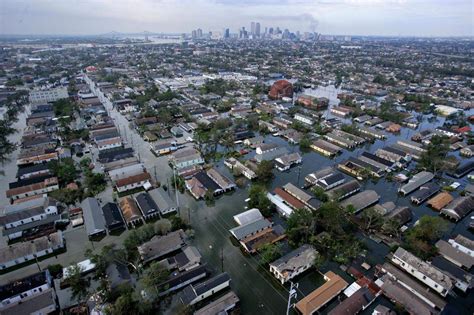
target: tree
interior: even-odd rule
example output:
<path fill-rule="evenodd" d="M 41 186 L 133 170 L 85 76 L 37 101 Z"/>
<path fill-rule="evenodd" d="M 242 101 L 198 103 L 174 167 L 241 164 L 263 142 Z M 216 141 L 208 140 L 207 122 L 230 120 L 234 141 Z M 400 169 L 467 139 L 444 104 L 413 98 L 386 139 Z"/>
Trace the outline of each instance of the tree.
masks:
<path fill-rule="evenodd" d="M 382 227 L 382 225 L 384 222 L 383 216 L 372 207 L 371 208 L 364 210 L 361 216 L 362 219 L 365 225 L 364 224 L 364 228 L 367 232 L 368 231 L 376 229 L 377 230 Z"/>
<path fill-rule="evenodd" d="M 305 208 L 301 209 L 298 209 L 292 212 L 287 221 L 286 233 L 291 244 L 298 246 L 305 243 L 308 243 L 310 236 L 314 234 L 316 230 L 316 219 L 313 212 Z"/>
<path fill-rule="evenodd" d="M 273 163 L 270 161 L 264 160 L 259 163 L 257 168 L 256 173 L 258 180 L 264 183 L 266 183 L 270 181 L 273 177 Z"/>
<path fill-rule="evenodd" d="M 262 265 L 266 265 L 276 260 L 281 257 L 282 253 L 281 246 L 282 245 L 278 243 L 270 244 L 272 243 L 267 243 L 260 247 L 259 251 L 260 253 L 260 262 Z"/>
<path fill-rule="evenodd" d="M 160 235 L 164 235 L 170 232 L 172 228 L 172 224 L 170 220 L 166 219 L 161 219 L 157 221 L 154 224 L 155 233 Z"/>
<path fill-rule="evenodd" d="M 249 192 L 249 196 L 250 200 L 249 199 L 248 206 L 251 208 L 256 208 L 260 210 L 262 214 L 263 215 L 267 217 L 272 215 L 272 204 L 266 195 L 266 191 L 265 188 L 259 185 L 252 185 L 250 188 Z"/>
<path fill-rule="evenodd" d="M 16 147 L 14 143 L 11 142 L 8 138 L 8 136 L 14 133 L 15 129 L 11 127 L 11 122 L 6 120 L 0 120 L 0 161 L 2 164 L 6 161 L 8 156 L 15 151 Z"/>
<path fill-rule="evenodd" d="M 67 282 L 70 287 L 71 291 L 71 295 L 72 299 L 77 301 L 79 305 L 80 304 L 86 301 L 89 294 L 88 287 L 89 289 L 89 284 L 87 280 L 82 277 L 82 271 L 80 265 L 74 265 L 68 268 L 68 273 Z"/>
<path fill-rule="evenodd" d="M 139 314 L 140 312 L 140 304 L 138 300 L 134 299 L 132 294 L 131 292 L 127 292 L 127 293 L 120 295 L 117 299 L 114 304 L 113 304 L 107 309 L 106 313 L 111 315 L 128 314 Z"/>
<path fill-rule="evenodd" d="M 436 174 L 436 173 L 445 169 L 446 167 L 445 159 L 449 150 L 449 143 L 446 137 L 434 136 L 431 139 L 430 144 L 426 147 L 426 151 L 421 154 L 420 159 L 418 163 L 418 167 L 432 172 Z"/>
<path fill-rule="evenodd" d="M 324 189 L 318 186 L 315 186 L 312 190 L 312 191 L 315 195 L 317 199 L 323 202 L 327 202 L 329 199 L 329 198 Z"/>
<path fill-rule="evenodd" d="M 161 291 L 159 285 L 168 279 L 170 272 L 165 268 L 158 262 L 152 262 L 149 267 L 146 271 L 144 277 L 142 278 L 142 282 L 145 289 L 156 298 Z"/>
<path fill-rule="evenodd" d="M 448 228 L 448 223 L 440 217 L 434 217 L 425 215 L 420 218 L 417 225 L 408 231 L 406 235 L 405 242 L 406 247 L 416 255 L 424 259 L 427 259 L 434 255 L 437 251 L 434 242 L 441 238 Z"/>
<path fill-rule="evenodd" d="M 207 206 L 211 206 L 213 205 L 215 201 L 215 197 L 212 191 L 208 190 L 207 190 L 204 196 L 204 200 L 205 200 Z"/>
<path fill-rule="evenodd" d="M 310 139 L 309 135 L 305 134 L 299 142 L 300 149 L 304 152 L 306 152 L 310 150 L 310 147 L 312 143 L 311 138 Z"/>
<path fill-rule="evenodd" d="M 67 184 L 73 182 L 77 177 L 77 171 L 74 162 L 71 158 L 67 158 L 63 159 L 59 160 L 61 161 L 56 161 L 56 160 L 49 162 L 49 168 L 62 184 Z"/>
<path fill-rule="evenodd" d="M 184 221 L 179 215 L 174 215 L 176 216 L 171 217 L 171 221 L 172 231 L 175 231 L 181 229 L 185 229 L 187 228 L 187 224 Z"/>

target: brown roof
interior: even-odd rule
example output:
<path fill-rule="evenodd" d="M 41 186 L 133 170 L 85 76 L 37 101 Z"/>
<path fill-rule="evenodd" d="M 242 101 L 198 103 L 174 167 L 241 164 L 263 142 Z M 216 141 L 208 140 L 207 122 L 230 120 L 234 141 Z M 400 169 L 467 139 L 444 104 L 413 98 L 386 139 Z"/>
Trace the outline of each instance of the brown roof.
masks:
<path fill-rule="evenodd" d="M 348 286 L 348 283 L 338 275 L 331 271 L 328 271 L 324 276 L 327 281 L 321 286 L 312 292 L 297 303 L 296 307 L 301 314 L 306 315 L 310 315 L 314 313 L 326 304 L 335 297 L 343 290 Z"/>
<path fill-rule="evenodd" d="M 305 204 L 279 187 L 277 187 L 276 189 L 275 187 L 274 193 L 278 195 L 288 203 L 288 204 L 296 209 L 300 209 L 305 207 Z"/>
<path fill-rule="evenodd" d="M 116 182 L 116 186 L 119 187 L 125 186 L 131 184 L 148 180 L 152 179 L 151 178 L 150 174 L 146 172 L 145 172 L 125 178 L 117 180 Z"/>
<path fill-rule="evenodd" d="M 268 96 L 272 99 L 278 99 L 278 98 L 286 96 L 287 97 L 291 97 L 293 94 L 293 87 L 291 83 L 289 81 L 285 80 L 277 80 L 272 86 L 268 94 Z"/>
<path fill-rule="evenodd" d="M 453 200 L 453 197 L 447 192 L 441 192 L 438 194 L 429 200 L 428 200 L 427 204 L 432 208 L 438 211 L 439 211 Z"/>
<path fill-rule="evenodd" d="M 120 208 L 122 211 L 123 216 L 126 222 L 129 223 L 136 220 L 141 218 L 141 214 L 135 202 L 132 198 L 128 197 L 125 197 L 120 200 L 119 204 Z"/>
<path fill-rule="evenodd" d="M 6 197 L 10 197 L 28 192 L 43 189 L 50 186 L 58 184 L 58 179 L 55 177 L 51 177 L 53 178 L 48 178 L 46 179 L 42 182 L 29 185 L 15 188 L 7 190 L 6 193 Z"/>

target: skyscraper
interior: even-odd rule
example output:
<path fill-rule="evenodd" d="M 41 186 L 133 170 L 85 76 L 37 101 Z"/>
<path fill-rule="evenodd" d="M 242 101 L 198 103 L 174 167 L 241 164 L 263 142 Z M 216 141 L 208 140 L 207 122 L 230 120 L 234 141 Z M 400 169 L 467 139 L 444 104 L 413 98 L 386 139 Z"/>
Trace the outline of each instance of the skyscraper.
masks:
<path fill-rule="evenodd" d="M 198 38 L 202 38 L 203 34 L 203 33 L 202 29 L 198 28 L 197 31 L 197 36 Z"/>
<path fill-rule="evenodd" d="M 255 34 L 258 39 L 260 36 L 261 29 L 260 31 L 260 29 L 261 27 L 259 22 L 257 22 L 255 26 Z"/>
<path fill-rule="evenodd" d="M 251 35 L 255 35 L 256 33 L 256 24 L 255 22 L 251 22 Z"/>
<path fill-rule="evenodd" d="M 229 28 L 226 28 L 224 34 L 224 38 L 226 39 L 230 38 L 230 32 Z"/>

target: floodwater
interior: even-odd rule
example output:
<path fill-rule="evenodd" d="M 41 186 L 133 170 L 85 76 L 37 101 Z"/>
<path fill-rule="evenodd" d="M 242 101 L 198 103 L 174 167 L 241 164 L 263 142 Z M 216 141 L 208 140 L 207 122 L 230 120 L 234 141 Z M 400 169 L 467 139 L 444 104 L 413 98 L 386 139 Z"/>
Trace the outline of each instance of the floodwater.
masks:
<path fill-rule="evenodd" d="M 231 195 L 221 196 L 212 207 L 208 207 L 203 201 L 195 202 L 189 195 L 181 196 L 183 204 L 187 205 L 182 209 L 182 216 L 189 217 L 196 232 L 194 243 L 201 251 L 206 261 L 212 266 L 216 272 L 220 272 L 221 268 L 229 273 L 232 279 L 232 287 L 240 297 L 243 314 L 285 314 L 288 292 L 288 286 L 284 287 L 273 279 L 269 272 L 258 266 L 258 258 L 245 255 L 232 242 L 228 230 L 236 225 L 232 217 L 245 210 L 245 200 L 249 193 L 243 189 L 239 189 Z M 287 172 L 281 173 L 274 169 L 275 178 L 268 187 L 270 191 L 289 182 L 301 187 L 306 175 L 325 166 L 334 166 L 350 156 L 358 156 L 365 150 L 373 152 L 378 148 L 394 143 L 399 139 L 410 139 L 413 134 L 427 128 L 434 128 L 444 123 L 444 118 L 440 118 L 434 123 L 430 123 L 425 119 L 417 130 L 403 128 L 399 135 L 393 135 L 387 134 L 388 139 L 364 146 L 351 151 L 344 150 L 343 154 L 334 159 L 329 159 L 314 152 L 304 153 L 301 168 L 296 167 Z M 413 206 L 407 197 L 400 197 L 397 193 L 398 185 L 381 179 L 377 182 L 368 181 L 363 184 L 363 189 L 373 189 L 381 196 L 380 203 L 392 201 L 399 205 L 409 206 L 413 212 L 413 220 L 407 225 L 411 227 L 422 215 L 439 215 L 425 206 Z M 474 303 L 474 292 L 466 296 L 449 297 L 446 313 L 465 314 L 470 314 Z M 300 284 L 298 291 L 298 300 L 322 284 L 323 280 L 317 272 L 310 272 L 295 280 Z M 367 260 L 372 266 L 383 263 L 389 251 L 388 246 L 377 243 L 369 239 L 363 239 L 371 252 Z M 472 237 L 467 229 L 469 217 L 455 224 L 450 221 L 450 228 L 445 238 L 461 234 Z M 328 87 L 310 91 L 313 95 L 329 97 L 331 106 L 338 104 L 336 89 Z M 300 149 L 296 146 L 292 146 L 282 139 L 268 135 L 265 140 L 287 147 L 291 153 Z M 380 303 L 390 305 L 386 299 L 381 297 L 363 314 L 370 314 L 375 306 Z M 227 175 L 233 178 L 228 169 L 220 162 L 217 167 Z M 338 272 L 338 266 L 333 263 L 326 267 Z M 464 178 L 458 181 L 465 185 L 468 181 Z M 349 283 L 353 281 L 349 276 L 343 275 Z M 275 221 L 282 222 L 280 218 L 274 218 Z M 334 301 L 331 305 L 336 305 L 338 301 Z M 328 308 L 321 312 L 326 313 Z"/>
<path fill-rule="evenodd" d="M 20 150 L 21 141 L 24 129 L 26 125 L 26 117 L 30 114 L 28 109 L 26 106 L 25 111 L 18 113 L 18 121 L 12 126 L 16 129 L 16 133 L 9 136 L 9 140 L 17 145 L 16 150 L 10 155 L 8 160 L 3 163 L 4 164 L 0 163 L 0 214 L 4 213 L 3 212 L 4 207 L 10 203 L 6 197 L 5 193 L 9 188 L 9 183 L 15 181 L 17 169 L 16 161 Z"/>
<path fill-rule="evenodd" d="M 245 200 L 248 196 L 248 187 L 219 197 L 213 206 L 207 206 L 204 201 L 197 202 L 188 194 L 179 194 L 182 218 L 188 218 L 195 232 L 195 236 L 192 242 L 201 252 L 204 260 L 215 274 L 225 270 L 232 278 L 231 286 L 240 298 L 242 314 L 286 314 L 288 286 L 283 286 L 272 277 L 268 271 L 259 266 L 258 257 L 244 254 L 231 238 L 228 230 L 236 226 L 232 216 L 245 211 Z M 400 135 L 388 137 L 386 141 L 378 141 L 353 151 L 346 151 L 340 156 L 331 160 L 314 152 L 304 153 L 301 168 L 296 167 L 287 172 L 282 173 L 274 170 L 275 177 L 268 187 L 270 191 L 289 182 L 301 187 L 306 175 L 325 166 L 333 166 L 350 156 L 357 156 L 365 150 L 373 152 L 378 148 L 392 143 L 399 139 L 409 139 L 411 135 L 419 131 L 403 128 Z M 127 121 L 118 113 L 111 110 L 111 114 L 125 139 L 133 146 L 151 173 L 154 166 L 157 166 L 157 179 L 161 181 L 169 177 L 171 170 L 166 165 L 166 157 L 156 158 L 150 155 L 148 143 L 140 140 L 135 131 L 131 130 Z M 423 205 L 416 207 L 411 205 L 407 197 L 398 197 L 396 184 L 380 180 L 376 183 L 368 181 L 364 185 L 364 189 L 375 189 L 381 197 L 380 202 L 394 201 L 398 205 L 406 205 L 411 207 L 414 217 L 409 227 L 422 215 L 439 215 Z M 294 280 L 299 283 L 298 300 L 322 284 L 322 277 L 314 270 Z M 452 314 L 472 314 L 474 293 L 464 296 L 460 296 L 455 300 L 450 297 L 447 310 Z M 390 251 L 388 247 L 370 240 L 364 240 L 372 251 L 367 261 L 373 265 L 384 262 L 384 257 Z M 16 151 L 11 162 L 5 164 L 6 175 L 3 179 L 1 185 L 2 196 L 1 201 L 6 202 L 4 192 L 8 186 L 8 182 L 13 181 L 16 171 Z M 338 104 L 336 88 L 324 87 L 305 92 L 315 95 L 329 97 L 331 106 Z M 456 224 L 450 223 L 449 235 L 463 234 L 472 237 L 467 230 L 469 216 Z M 270 135 L 266 137 L 266 142 L 272 142 L 288 147 L 290 152 L 298 150 L 298 146 L 292 146 L 282 139 Z M 438 122 L 431 124 L 425 120 L 419 129 L 432 128 L 443 123 L 444 119 L 440 117 Z M 231 178 L 231 174 L 221 161 L 215 164 L 218 169 Z M 380 296 L 373 306 L 381 303 L 386 304 L 390 303 Z M 327 268 L 339 272 L 336 264 L 330 264 Z M 17 126 L 24 126 L 24 115 L 23 113 Z M 284 224 L 282 219 L 275 217 L 275 221 Z M 343 275 L 347 281 L 352 281 L 348 275 Z M 13 136 L 19 141 L 20 133 Z M 465 186 L 466 179 L 459 181 Z M 371 314 L 370 308 L 364 314 Z M 335 300 L 332 305 L 338 304 Z"/>

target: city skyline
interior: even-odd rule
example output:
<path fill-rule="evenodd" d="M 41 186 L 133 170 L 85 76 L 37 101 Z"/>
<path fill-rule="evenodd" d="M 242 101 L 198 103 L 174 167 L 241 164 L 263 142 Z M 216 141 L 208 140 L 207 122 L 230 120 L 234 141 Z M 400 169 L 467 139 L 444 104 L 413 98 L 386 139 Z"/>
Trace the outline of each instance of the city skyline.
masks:
<path fill-rule="evenodd" d="M 145 0 L 134 1 L 132 6 L 128 1 L 67 0 L 58 3 L 45 0 L 32 1 L 28 0 L 19 1 L 5 0 L 1 5 L 0 34 L 23 35 L 97 35 L 114 31 L 122 33 L 137 33 L 147 31 L 154 33 L 190 33 L 192 29 L 200 28 L 206 31 L 220 32 L 228 28 L 235 34 L 243 26 L 250 30 L 252 21 L 260 23 L 262 33 L 265 27 L 278 26 L 282 29 L 289 29 L 294 32 L 313 32 L 342 35 L 415 36 L 441 37 L 446 36 L 473 36 L 472 13 L 473 3 L 467 0 L 442 1 L 438 0 L 318 0 L 314 1 L 302 0 L 264 0 L 248 1 L 212 0 L 182 1 L 162 0 L 157 1 Z"/>

